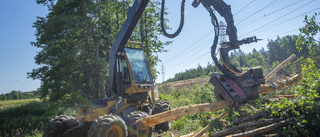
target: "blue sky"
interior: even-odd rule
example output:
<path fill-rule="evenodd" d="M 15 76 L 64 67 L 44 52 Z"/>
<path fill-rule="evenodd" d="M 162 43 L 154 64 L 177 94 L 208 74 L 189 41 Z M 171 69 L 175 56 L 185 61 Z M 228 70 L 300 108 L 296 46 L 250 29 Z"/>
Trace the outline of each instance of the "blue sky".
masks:
<path fill-rule="evenodd" d="M 0 15 L 1 19 L 0 26 L 0 65 L 0 93 L 7 93 L 13 90 L 29 91 L 37 89 L 40 85 L 40 81 L 36 80 L 28 79 L 26 73 L 38 67 L 34 62 L 34 57 L 39 49 L 31 46 L 29 43 L 35 41 L 35 29 L 31 27 L 37 16 L 44 17 L 47 13 L 47 7 L 41 5 L 37 5 L 35 1 L 17 0 L 11 0 L 7 1 L 3 1 L 0 6 Z M 242 46 L 241 49 L 247 53 L 254 48 L 259 49 L 266 46 L 268 39 L 275 39 L 277 35 L 281 36 L 299 34 L 298 28 L 303 26 L 304 15 L 299 15 L 305 13 L 311 15 L 315 12 L 320 12 L 320 0 L 271 0 L 267 1 L 263 0 L 224 0 L 227 4 L 231 5 L 232 11 L 235 15 L 234 17 L 239 39 L 252 36 L 256 36 L 265 40 L 258 43 Z M 169 45 L 167 48 L 170 52 L 158 54 L 160 58 L 163 62 L 156 67 L 160 72 L 162 63 L 165 67 L 165 78 L 173 77 L 175 73 L 181 72 L 191 68 L 195 68 L 199 64 L 205 67 L 208 62 L 212 62 L 209 52 L 212 42 L 213 34 L 209 14 L 201 5 L 197 9 L 191 6 L 192 0 L 186 0 L 185 13 L 185 24 L 181 33 L 177 38 L 173 39 L 162 38 L 162 40 L 173 40 L 173 44 Z M 168 25 L 175 30 L 179 23 L 180 6 L 181 0 L 167 0 L 166 3 L 170 15 L 166 16 L 170 21 Z M 156 82 L 162 82 L 162 75 L 160 75 Z"/>
<path fill-rule="evenodd" d="M 34 37 L 35 30 L 32 26 L 37 16 L 44 16 L 47 12 L 47 7 L 41 5 L 37 5 L 35 1 L 19 0 L 11 0 L 9 1 L 2 1 L 0 5 L 0 15 L 1 19 L 0 24 L 0 65 L 1 63 L 0 72 L 0 93 L 6 93 L 15 90 L 27 91 L 36 90 L 40 85 L 40 81 L 37 80 L 27 79 L 27 74 L 26 73 L 37 67 L 34 61 L 34 57 L 39 49 L 31 46 L 29 42 L 35 41 L 35 35 Z"/>

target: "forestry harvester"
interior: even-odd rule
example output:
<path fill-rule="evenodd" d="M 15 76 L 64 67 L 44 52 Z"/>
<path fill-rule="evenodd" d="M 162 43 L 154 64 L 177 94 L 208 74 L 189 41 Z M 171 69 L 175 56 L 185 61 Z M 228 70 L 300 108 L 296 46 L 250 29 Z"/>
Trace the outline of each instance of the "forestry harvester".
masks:
<path fill-rule="evenodd" d="M 100 136 L 109 137 L 144 136 L 152 136 L 152 126 L 155 126 L 155 130 L 160 130 L 165 131 L 170 129 L 170 121 L 151 121 L 158 124 L 145 125 L 142 121 L 152 115 L 161 113 L 170 110 L 170 104 L 167 102 L 161 102 L 155 103 L 158 99 L 158 92 L 150 70 L 150 66 L 142 48 L 132 48 L 125 45 L 137 44 L 141 47 L 142 43 L 128 41 L 137 23 L 150 0 L 135 0 L 128 12 L 127 18 L 120 31 L 109 53 L 109 88 L 107 92 L 107 98 L 93 100 L 91 105 L 83 107 L 77 108 L 76 114 L 76 118 L 69 116 L 59 116 L 49 122 L 44 129 L 44 137 L 55 136 L 92 136 L 96 137 Z M 259 98 L 258 86 L 265 83 L 261 67 L 252 68 L 244 72 L 240 71 L 230 63 L 228 52 L 234 49 L 238 49 L 240 45 L 259 41 L 256 37 L 251 37 L 241 40 L 237 40 L 237 32 L 230 6 L 226 4 L 223 0 L 194 0 L 191 6 L 198 7 L 201 3 L 210 14 L 215 35 L 211 51 L 212 59 L 223 74 L 213 73 L 209 82 L 215 86 L 215 94 L 223 100 L 225 100 L 223 106 L 234 107 L 247 101 Z M 214 13 L 216 10 L 225 20 L 227 24 L 227 28 L 226 32 L 229 37 L 229 42 L 222 43 L 220 49 L 220 59 L 222 64 L 219 63 L 216 55 L 216 51 L 219 33 L 219 26 L 217 18 Z M 182 0 L 180 25 L 176 33 L 170 35 L 165 31 L 163 23 L 164 1 L 162 0 L 161 17 L 161 26 L 165 36 L 172 38 L 178 35 L 182 29 L 184 16 L 183 14 L 185 0 Z M 187 112 L 182 112 L 179 116 L 182 115 Z"/>

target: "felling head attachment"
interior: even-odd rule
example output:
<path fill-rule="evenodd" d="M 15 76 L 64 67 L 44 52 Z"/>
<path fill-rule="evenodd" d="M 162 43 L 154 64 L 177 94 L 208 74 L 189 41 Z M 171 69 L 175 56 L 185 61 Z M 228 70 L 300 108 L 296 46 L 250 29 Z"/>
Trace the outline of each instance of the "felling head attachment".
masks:
<path fill-rule="evenodd" d="M 265 80 L 263 76 L 263 72 L 261 67 L 249 68 L 247 71 L 243 72 L 239 70 L 231 64 L 228 52 L 234 49 L 235 46 L 229 46 L 227 43 L 219 48 L 220 54 L 220 58 L 222 65 L 215 59 L 215 63 L 218 67 L 225 75 L 221 75 L 217 73 L 213 73 L 209 82 L 214 85 L 215 89 L 214 91 L 216 95 L 221 99 L 227 100 L 229 106 L 233 106 L 233 107 L 246 102 L 248 100 L 254 100 L 259 98 L 258 87 L 260 84 L 264 84 Z M 253 37 L 245 39 L 238 41 L 233 45 L 249 43 L 253 42 L 257 42 L 258 38 Z"/>
<path fill-rule="evenodd" d="M 262 69 L 259 67 L 255 67 L 246 72 L 241 76 L 238 76 L 236 80 L 231 79 L 224 75 L 220 75 L 219 73 L 213 73 L 210 79 L 210 83 L 214 85 L 215 89 L 214 90 L 215 95 L 219 97 L 220 99 L 225 100 L 226 100 L 229 106 L 232 107 L 245 103 L 249 100 L 254 100 L 259 98 L 258 85 L 266 83 L 265 82 L 262 73 Z"/>

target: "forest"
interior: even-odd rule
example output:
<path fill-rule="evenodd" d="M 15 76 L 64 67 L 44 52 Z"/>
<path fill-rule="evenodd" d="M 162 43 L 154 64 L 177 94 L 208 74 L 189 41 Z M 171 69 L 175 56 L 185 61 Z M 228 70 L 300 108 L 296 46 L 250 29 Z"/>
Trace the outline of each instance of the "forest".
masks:
<path fill-rule="evenodd" d="M 27 74 L 29 78 L 41 80 L 41 87 L 35 92 L 22 93 L 18 91 L 12 91 L 10 95 L 1 95 L 1 100 L 30 98 L 27 94 L 39 97 L 42 101 L 36 101 L 16 107 L 0 109 L 0 123 L 7 123 L 0 125 L 0 136 L 42 136 L 44 127 L 48 121 L 58 115 L 75 115 L 75 108 L 87 104 L 89 100 L 102 97 L 102 92 L 108 91 L 108 55 L 112 45 L 126 17 L 129 6 L 134 0 L 113 1 L 109 0 L 94 1 L 86 0 L 58 0 L 36 0 L 37 4 L 48 6 L 49 14 L 44 17 L 38 17 L 34 24 L 36 41 L 31 42 L 31 46 L 41 49 L 35 57 L 35 62 L 39 67 L 32 70 Z M 232 121 L 240 117 L 255 113 L 246 106 L 252 106 L 259 111 L 266 112 L 265 119 L 274 119 L 279 118 L 288 120 L 288 124 L 272 132 L 280 136 L 317 136 L 320 132 L 320 107 L 318 98 L 320 90 L 320 47 L 319 42 L 315 38 L 320 30 L 320 23 L 317 19 L 320 13 L 316 13 L 312 16 L 306 16 L 304 21 L 305 25 L 300 27 L 300 34 L 281 37 L 269 41 L 266 49 L 254 49 L 247 54 L 240 50 L 236 50 L 230 53 L 230 58 L 233 65 L 240 70 L 245 71 L 250 67 L 261 66 L 265 74 L 269 72 L 282 61 L 294 53 L 297 57 L 277 73 L 272 82 L 297 74 L 302 74 L 302 80 L 297 85 L 261 96 L 268 98 L 278 95 L 295 95 L 293 99 L 280 98 L 279 101 L 264 101 L 260 99 L 252 101 L 236 109 L 231 108 L 213 112 L 208 112 L 184 116 L 172 122 L 172 132 L 181 135 L 200 130 L 209 125 L 209 133 L 214 133 L 220 130 L 233 127 Z M 214 87 L 208 83 L 203 86 L 195 84 L 187 87 L 173 88 L 166 85 L 166 83 L 195 78 L 208 77 L 214 72 L 218 71 L 215 65 L 208 61 L 207 67 L 199 66 L 174 75 L 174 77 L 159 85 L 160 99 L 171 103 L 172 109 L 188 105 L 219 101 L 213 92 Z M 144 43 L 144 50 L 152 68 L 154 78 L 158 70 L 153 67 L 160 62 L 157 53 L 166 51 L 166 46 L 170 45 L 171 41 L 160 41 L 161 30 L 159 24 L 160 2 L 151 0 L 148 6 L 130 38 L 131 41 L 140 41 Z M 209 117 L 217 117 L 224 112 L 229 113 L 222 122 Z M 161 132 L 162 136 L 170 136 L 169 133 Z"/>
<path fill-rule="evenodd" d="M 38 98 L 40 97 L 37 91 L 35 91 L 23 92 L 14 90 L 9 93 L 5 94 L 1 94 L 0 96 L 0 100 L 12 100 L 25 99 Z"/>

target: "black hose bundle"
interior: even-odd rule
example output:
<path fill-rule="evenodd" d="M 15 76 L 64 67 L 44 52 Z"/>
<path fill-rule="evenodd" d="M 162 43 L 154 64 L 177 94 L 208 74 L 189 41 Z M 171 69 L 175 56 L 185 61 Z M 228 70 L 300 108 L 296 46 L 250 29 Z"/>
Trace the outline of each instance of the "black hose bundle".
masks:
<path fill-rule="evenodd" d="M 164 10 L 165 0 L 162 0 L 161 11 L 160 19 L 160 23 L 162 31 L 166 37 L 170 38 L 174 38 L 174 37 L 178 36 L 182 29 L 184 24 L 184 12 L 185 0 L 182 0 L 181 7 L 181 14 L 180 23 L 179 27 L 175 33 L 171 34 L 167 33 L 164 26 L 164 18 L 163 20 L 164 14 Z"/>

